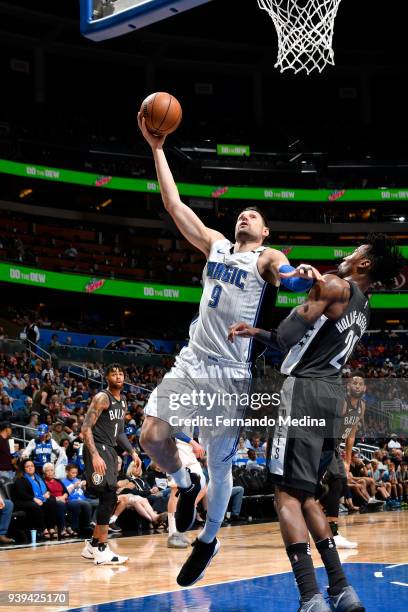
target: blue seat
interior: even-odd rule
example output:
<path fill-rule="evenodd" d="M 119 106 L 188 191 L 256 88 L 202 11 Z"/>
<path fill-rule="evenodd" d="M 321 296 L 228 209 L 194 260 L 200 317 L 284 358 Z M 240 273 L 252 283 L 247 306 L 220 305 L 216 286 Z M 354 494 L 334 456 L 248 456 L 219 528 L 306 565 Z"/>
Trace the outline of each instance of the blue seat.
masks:
<path fill-rule="evenodd" d="M 10 397 L 15 398 L 20 398 L 23 394 L 23 393 L 20 389 L 16 388 L 9 388 L 11 389 L 7 389 L 7 392 Z"/>
<path fill-rule="evenodd" d="M 15 399 L 12 405 L 12 409 L 14 413 L 16 411 L 23 410 L 25 407 L 25 402 L 21 399 Z"/>

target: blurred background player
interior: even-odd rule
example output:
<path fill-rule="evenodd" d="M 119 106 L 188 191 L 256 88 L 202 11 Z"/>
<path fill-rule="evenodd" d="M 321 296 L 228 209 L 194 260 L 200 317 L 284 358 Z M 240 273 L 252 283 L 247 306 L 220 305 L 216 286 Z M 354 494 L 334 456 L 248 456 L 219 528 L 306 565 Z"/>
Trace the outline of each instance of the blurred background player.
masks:
<path fill-rule="evenodd" d="M 191 418 L 201 413 L 208 415 L 205 406 L 179 406 L 177 414 L 169 408 L 170 395 L 203 391 L 215 394 L 222 390 L 231 393 L 238 391 L 239 384 L 247 390 L 251 379 L 251 367 L 261 348 L 260 344 L 248 339 L 241 339 L 234 345 L 227 344 L 224 329 L 237 320 L 244 319 L 253 324 L 266 319 L 274 307 L 282 272 L 292 271 L 292 277 L 281 281 L 290 289 L 297 291 L 309 289 L 313 278 L 321 278 L 320 273 L 311 266 L 301 265 L 294 271 L 283 252 L 262 246 L 269 233 L 266 217 L 255 207 L 248 207 L 239 214 L 235 227 L 235 243 L 230 242 L 221 233 L 206 226 L 190 208 L 182 202 L 163 150 L 165 137 L 156 137 L 148 131 L 139 113 L 139 126 L 152 151 L 164 206 L 182 234 L 190 243 L 205 254 L 207 262 L 204 272 L 204 283 L 199 316 L 191 323 L 189 344 L 181 350 L 174 366 L 151 395 L 145 410 L 146 418 L 143 424 L 140 443 L 152 459 L 171 475 L 179 490 L 176 514 L 176 526 L 179 532 L 186 532 L 195 521 L 195 503 L 201 488 L 198 475 L 189 472 L 182 464 L 172 436 L 184 426 L 172 428 L 169 424 L 172 416 Z M 220 545 L 216 537 L 225 515 L 232 488 L 231 465 L 239 435 L 234 429 L 216 431 L 204 427 L 201 432 L 208 459 L 209 483 L 207 496 L 208 510 L 205 526 L 193 545 L 193 551 L 183 566 L 177 578 L 178 584 L 188 586 L 200 579 Z M 238 408 L 230 408 L 229 417 Z"/>
<path fill-rule="evenodd" d="M 182 433 L 178 433 L 175 437 L 176 444 L 181 462 L 184 467 L 189 469 L 190 473 L 194 473 L 198 475 L 200 479 L 201 490 L 196 499 L 196 507 L 206 494 L 207 489 L 205 476 L 201 465 L 198 459 L 203 459 L 205 454 L 204 448 L 193 439 Z M 172 489 L 168 504 L 168 534 L 167 546 L 170 548 L 188 548 L 190 541 L 183 533 L 179 533 L 176 527 L 175 516 L 177 501 L 177 486 L 174 480 L 170 479 L 169 484 Z"/>
<path fill-rule="evenodd" d="M 312 535 L 328 575 L 330 604 L 339 612 L 364 612 L 365 608 L 348 582 L 342 568 L 331 529 L 323 512 L 315 497 L 316 488 L 322 475 L 333 458 L 337 433 L 337 419 L 343 415 L 345 400 L 340 378 L 341 368 L 347 360 L 354 346 L 362 336 L 369 322 L 369 307 L 366 293 L 376 280 L 389 284 L 402 265 L 401 253 L 392 240 L 383 235 L 372 235 L 339 265 L 336 276 L 331 274 L 325 275 L 325 283 L 317 282 L 311 291 L 306 302 L 293 310 L 274 332 L 257 329 L 240 322 L 229 328 L 229 340 L 234 341 L 236 335 L 262 339 L 268 344 L 279 347 L 285 355 L 280 371 L 287 376 L 281 390 L 280 416 L 309 417 L 324 420 L 325 426 L 293 427 L 277 424 L 271 450 L 270 471 L 276 486 L 275 498 L 282 535 L 300 593 L 300 612 L 329 612 L 330 608 L 318 589 L 308 539 L 309 530 Z"/>
<path fill-rule="evenodd" d="M 355 372 L 351 376 L 347 386 L 347 396 L 344 408 L 344 414 L 342 418 L 342 432 L 333 458 L 324 477 L 324 483 L 328 486 L 328 490 L 319 501 L 323 505 L 337 548 L 357 548 L 358 544 L 348 540 L 338 532 L 338 521 L 340 502 L 347 489 L 347 474 L 350 470 L 351 455 L 355 441 L 358 425 L 363 422 L 365 410 L 365 403 L 363 399 L 366 389 L 364 378 L 361 373 Z M 368 502 L 372 505 L 380 506 L 384 504 L 373 496 Z M 345 455 L 343 461 L 340 444 L 345 444 Z"/>
<path fill-rule="evenodd" d="M 136 452 L 132 447 L 124 431 L 124 415 L 127 410 L 126 398 L 121 394 L 124 384 L 124 371 L 122 366 L 118 364 L 112 364 L 107 367 L 106 372 L 107 389 L 98 393 L 93 399 L 86 414 L 82 428 L 85 446 L 83 455 L 85 467 L 85 472 L 88 492 L 98 497 L 99 503 L 96 517 L 97 521 L 91 541 L 87 541 L 82 552 L 82 557 L 94 560 L 95 565 L 110 565 L 121 564 L 127 561 L 127 557 L 120 556 L 111 551 L 107 543 L 109 527 L 109 521 L 116 502 L 116 491 L 118 468 L 118 456 L 114 447 L 118 445 L 130 454 L 135 464 L 140 464 L 140 460 Z"/>

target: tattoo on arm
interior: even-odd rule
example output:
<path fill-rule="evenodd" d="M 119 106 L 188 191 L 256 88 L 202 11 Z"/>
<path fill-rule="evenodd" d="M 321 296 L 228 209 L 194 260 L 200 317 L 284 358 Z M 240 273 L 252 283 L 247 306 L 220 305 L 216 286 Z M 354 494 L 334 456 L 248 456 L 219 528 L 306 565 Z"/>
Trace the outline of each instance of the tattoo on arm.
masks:
<path fill-rule="evenodd" d="M 98 453 L 94 440 L 92 430 L 101 413 L 109 407 L 109 399 L 105 392 L 99 392 L 94 398 L 91 403 L 85 416 L 81 430 L 84 437 L 84 442 L 89 451 L 92 456 Z"/>

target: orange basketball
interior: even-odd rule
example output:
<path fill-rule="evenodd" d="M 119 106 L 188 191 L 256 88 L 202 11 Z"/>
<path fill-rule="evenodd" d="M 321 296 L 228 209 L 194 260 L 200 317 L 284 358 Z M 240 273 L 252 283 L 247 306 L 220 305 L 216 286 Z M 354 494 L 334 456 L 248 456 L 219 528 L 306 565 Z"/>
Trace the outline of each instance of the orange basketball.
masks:
<path fill-rule="evenodd" d="M 157 136 L 162 136 L 167 135 L 175 131 L 181 122 L 182 116 L 182 109 L 180 104 L 176 98 L 170 94 L 165 92 L 157 92 L 149 95 L 142 103 L 140 111 L 142 116 L 145 118 L 146 128 L 153 134 Z"/>

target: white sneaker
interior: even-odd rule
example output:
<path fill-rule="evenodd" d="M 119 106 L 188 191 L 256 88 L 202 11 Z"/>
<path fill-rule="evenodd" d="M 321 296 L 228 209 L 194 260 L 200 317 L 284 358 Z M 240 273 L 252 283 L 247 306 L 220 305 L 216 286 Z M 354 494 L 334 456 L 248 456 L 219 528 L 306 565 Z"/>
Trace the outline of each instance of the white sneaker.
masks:
<path fill-rule="evenodd" d="M 169 536 L 167 540 L 167 547 L 170 548 L 184 549 L 188 547 L 190 543 L 190 542 L 185 540 L 183 536 L 184 536 L 184 534 L 180 534 L 176 532 Z"/>
<path fill-rule="evenodd" d="M 337 548 L 342 549 L 353 549 L 358 547 L 358 543 L 356 542 L 352 542 L 348 540 L 344 537 L 339 534 L 333 537 Z"/>
<path fill-rule="evenodd" d="M 82 557 L 86 559 L 93 560 L 94 558 L 94 551 L 98 549 L 91 546 L 91 542 L 90 540 L 86 540 L 83 548 L 81 554 Z"/>
<path fill-rule="evenodd" d="M 102 552 L 99 548 L 95 549 L 94 554 L 94 561 L 95 565 L 119 565 L 124 563 L 128 561 L 128 557 L 120 556 L 116 553 L 111 550 L 107 544 L 105 548 Z"/>

